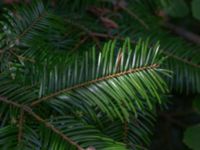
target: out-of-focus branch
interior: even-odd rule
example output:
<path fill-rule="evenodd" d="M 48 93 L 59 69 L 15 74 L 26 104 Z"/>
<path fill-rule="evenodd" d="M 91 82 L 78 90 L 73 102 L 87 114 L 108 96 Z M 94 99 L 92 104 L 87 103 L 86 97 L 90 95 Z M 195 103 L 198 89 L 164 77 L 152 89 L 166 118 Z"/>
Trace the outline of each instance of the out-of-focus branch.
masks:
<path fill-rule="evenodd" d="M 181 27 L 175 25 L 169 22 L 164 22 L 163 25 L 164 27 L 171 30 L 172 31 L 176 34 L 186 39 L 187 40 L 197 44 L 200 44 L 200 36 L 185 29 Z"/>

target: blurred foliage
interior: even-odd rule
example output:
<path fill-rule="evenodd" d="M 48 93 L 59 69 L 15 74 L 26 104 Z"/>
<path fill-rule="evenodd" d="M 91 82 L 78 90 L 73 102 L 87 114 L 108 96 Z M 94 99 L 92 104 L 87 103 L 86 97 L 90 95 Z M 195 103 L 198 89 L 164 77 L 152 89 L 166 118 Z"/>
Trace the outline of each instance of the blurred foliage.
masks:
<path fill-rule="evenodd" d="M 173 17 L 184 17 L 188 15 L 189 14 L 189 10 L 188 6 L 185 1 L 186 0 L 160 0 L 161 4 L 164 9 L 164 11 L 168 14 Z"/>
<path fill-rule="evenodd" d="M 191 127 L 190 127 L 185 131 L 184 136 L 184 143 L 189 147 L 194 150 L 199 150 L 200 146 L 200 141 L 199 143 L 200 135 L 200 125 L 196 125 Z"/>
<path fill-rule="evenodd" d="M 196 112 L 200 113 L 200 96 L 197 96 L 193 101 L 193 106 L 196 111 Z"/>
<path fill-rule="evenodd" d="M 199 10 L 200 6 L 200 0 L 193 0 L 192 3 L 192 11 L 193 17 L 199 20 L 200 20 L 200 8 Z"/>

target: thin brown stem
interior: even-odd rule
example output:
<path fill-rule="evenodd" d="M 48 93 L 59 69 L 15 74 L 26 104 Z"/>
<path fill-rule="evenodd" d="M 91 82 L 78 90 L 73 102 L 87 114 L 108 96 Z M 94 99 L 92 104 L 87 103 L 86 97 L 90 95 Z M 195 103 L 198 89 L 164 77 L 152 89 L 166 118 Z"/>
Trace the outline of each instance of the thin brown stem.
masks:
<path fill-rule="evenodd" d="M 21 107 L 20 112 L 19 125 L 18 139 L 18 143 L 20 144 L 22 139 L 23 134 L 23 130 L 24 116 L 24 111 Z"/>
<path fill-rule="evenodd" d="M 51 124 L 48 122 L 47 122 L 38 115 L 32 111 L 32 109 L 30 107 L 23 105 L 17 103 L 9 100 L 6 99 L 8 98 L 2 97 L 0 95 L 0 101 L 13 106 L 23 110 L 25 112 L 26 112 L 34 118 L 40 123 L 43 123 L 46 127 L 50 129 L 55 133 L 57 134 L 63 139 L 69 143 L 73 145 L 79 150 L 84 150 L 83 148 L 74 141 L 64 134 L 59 130 Z"/>
<path fill-rule="evenodd" d="M 0 49 L 0 54 L 4 53 L 4 50 L 2 49 Z"/>
<path fill-rule="evenodd" d="M 106 80 L 119 77 L 125 75 L 141 71 L 151 69 L 156 68 L 160 65 L 156 64 L 152 64 L 154 65 L 146 66 L 138 68 L 131 69 L 126 71 L 114 74 L 106 76 L 107 77 L 102 77 L 97 79 L 86 82 L 76 85 L 73 86 L 59 91 L 43 97 L 39 99 L 34 101 L 30 106 L 33 107 L 39 104 L 44 101 L 48 100 L 53 97 L 57 96 L 63 93 L 68 92 L 72 90 L 76 90 L 75 89 L 83 87 L 88 86 L 95 83 Z"/>

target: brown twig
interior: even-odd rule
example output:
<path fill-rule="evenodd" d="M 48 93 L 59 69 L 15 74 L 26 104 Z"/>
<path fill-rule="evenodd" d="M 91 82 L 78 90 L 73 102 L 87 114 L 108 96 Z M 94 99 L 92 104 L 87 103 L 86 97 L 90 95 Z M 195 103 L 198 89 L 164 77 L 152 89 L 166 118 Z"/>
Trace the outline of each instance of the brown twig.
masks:
<path fill-rule="evenodd" d="M 47 122 L 38 115 L 37 114 L 33 112 L 31 108 L 27 106 L 19 104 L 13 101 L 7 100 L 7 98 L 3 97 L 0 96 L 0 101 L 5 103 L 16 107 L 23 110 L 25 112 L 26 112 L 34 118 L 39 122 L 44 124 L 47 128 L 51 129 L 53 132 L 57 134 L 64 139 L 64 140 L 73 145 L 79 150 L 84 150 L 83 148 L 67 136 L 61 132 L 61 131 L 56 128 L 51 124 Z"/>
<path fill-rule="evenodd" d="M 19 122 L 19 126 L 18 139 L 18 143 L 20 144 L 22 139 L 23 131 L 24 115 L 24 110 L 22 109 L 20 109 L 20 115 Z"/>

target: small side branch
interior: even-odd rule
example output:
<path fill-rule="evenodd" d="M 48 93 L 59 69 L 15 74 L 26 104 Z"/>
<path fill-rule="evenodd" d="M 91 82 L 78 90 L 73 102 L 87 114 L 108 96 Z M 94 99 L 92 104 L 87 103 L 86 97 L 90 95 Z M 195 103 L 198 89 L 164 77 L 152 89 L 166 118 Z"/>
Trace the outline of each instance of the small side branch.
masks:
<path fill-rule="evenodd" d="M 44 124 L 47 128 L 51 129 L 53 132 L 57 134 L 61 137 L 66 141 L 73 145 L 79 150 L 84 150 L 83 148 L 74 141 L 68 137 L 55 127 L 51 124 L 47 122 L 38 115 L 37 114 L 33 112 L 31 108 L 27 106 L 24 106 L 23 109 L 33 117 L 39 122 Z"/>
<path fill-rule="evenodd" d="M 163 49 L 161 49 L 161 53 L 162 53 L 168 57 L 170 57 L 177 60 L 189 65 L 196 68 L 200 68 L 200 65 L 198 64 L 196 64 L 188 60 L 173 54 L 168 52 Z M 119 37 L 115 36 L 117 37 L 110 35 L 108 35 L 104 33 L 98 33 L 94 32 L 93 35 L 99 37 L 99 38 L 110 39 L 115 39 L 123 41 L 126 39 L 123 37 Z M 130 42 L 134 44 L 137 43 L 135 40 L 133 40 Z"/>
<path fill-rule="evenodd" d="M 69 143 L 73 145 L 79 150 L 84 150 L 83 148 L 74 141 L 64 134 L 59 130 L 51 124 L 47 122 L 38 115 L 32 111 L 32 109 L 30 107 L 23 105 L 17 103 L 9 100 L 6 99 L 8 98 L 2 97 L 0 95 L 0 102 L 1 102 L 11 105 L 20 109 L 22 109 L 23 112 L 26 112 L 34 118 L 40 123 L 43 123 L 46 127 L 50 129 L 55 133 L 57 134 L 63 139 Z"/>

